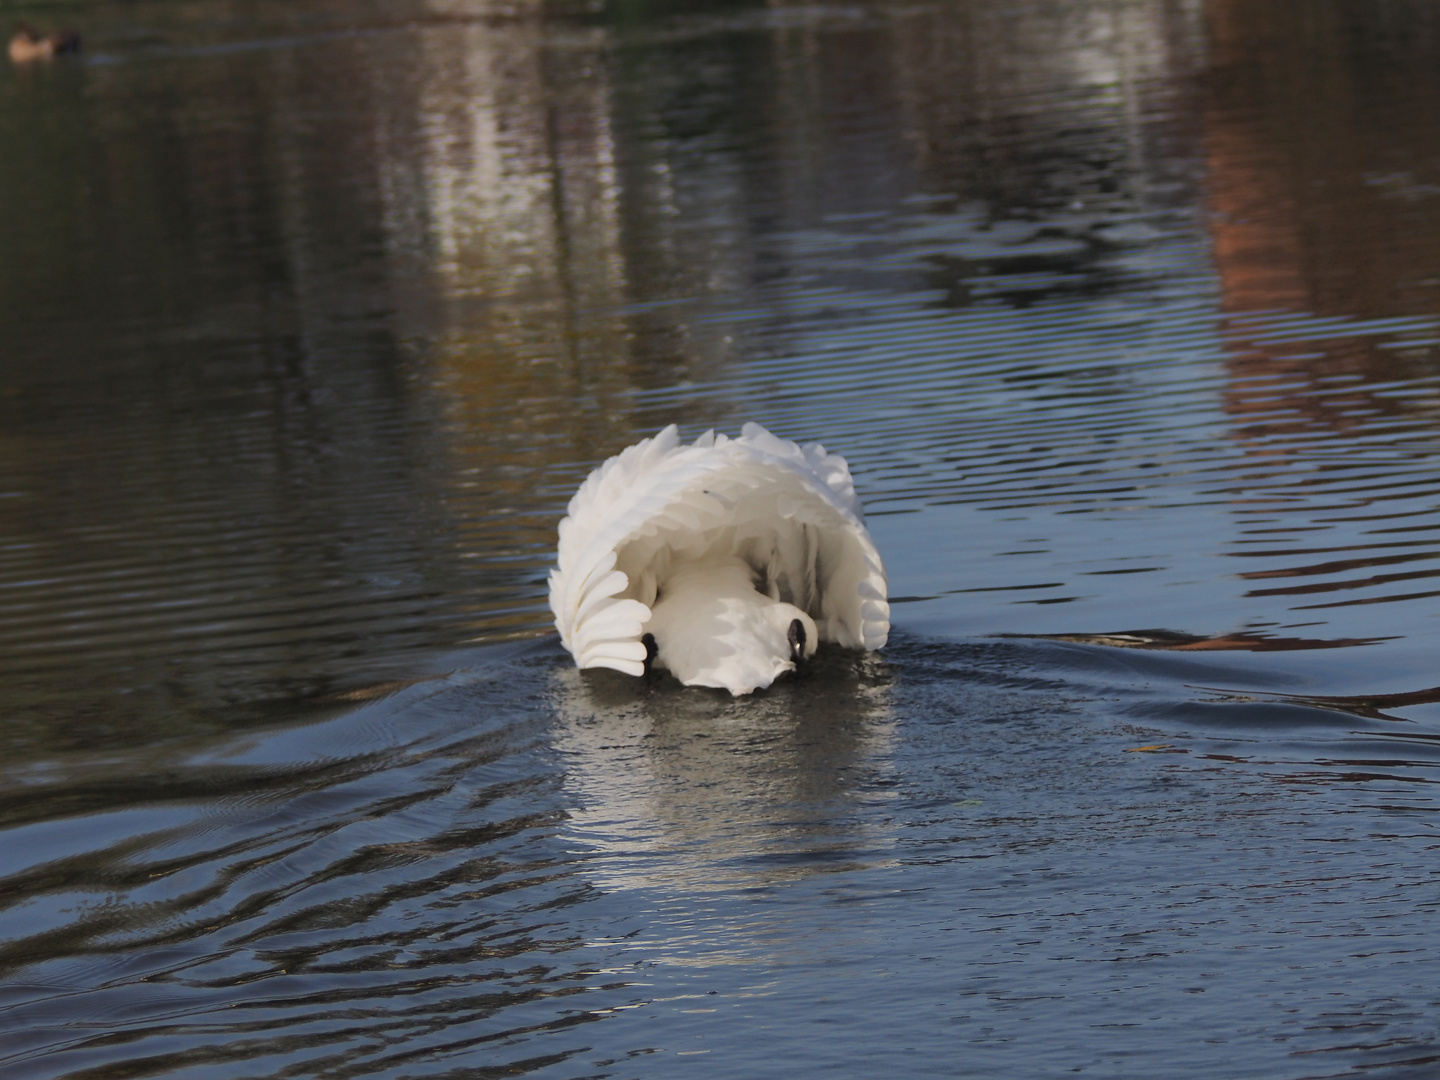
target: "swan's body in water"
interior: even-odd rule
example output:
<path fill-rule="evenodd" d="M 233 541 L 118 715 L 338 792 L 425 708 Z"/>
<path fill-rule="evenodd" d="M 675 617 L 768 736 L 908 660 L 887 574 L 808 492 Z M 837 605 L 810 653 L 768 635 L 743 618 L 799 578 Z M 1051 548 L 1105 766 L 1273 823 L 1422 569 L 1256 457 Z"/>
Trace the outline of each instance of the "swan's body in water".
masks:
<path fill-rule="evenodd" d="M 650 663 L 667 669 L 685 684 L 723 688 L 738 696 L 766 686 L 813 654 L 822 639 L 852 648 L 879 649 L 889 634 L 889 610 L 884 567 L 867 530 L 846 461 L 817 444 L 797 445 L 748 423 L 738 439 L 709 433 L 684 446 L 674 425 L 618 454 L 593 471 L 573 498 L 560 525 L 559 566 L 550 574 L 550 601 L 562 639 L 580 668 L 605 667 L 640 676 Z"/>

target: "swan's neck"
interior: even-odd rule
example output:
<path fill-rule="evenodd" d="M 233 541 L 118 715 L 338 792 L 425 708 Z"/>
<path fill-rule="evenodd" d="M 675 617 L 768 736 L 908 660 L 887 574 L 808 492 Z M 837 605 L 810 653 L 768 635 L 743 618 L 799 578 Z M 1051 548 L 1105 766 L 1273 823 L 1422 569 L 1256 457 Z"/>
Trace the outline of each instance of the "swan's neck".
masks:
<path fill-rule="evenodd" d="M 654 662 L 670 670 L 683 684 L 724 688 L 737 695 L 770 685 L 780 674 L 794 669 L 798 659 L 813 655 L 819 637 L 813 619 L 801 609 L 763 594 L 755 588 L 753 568 L 737 557 L 723 556 L 675 567 L 661 587 L 645 629 L 654 638 L 656 649 Z"/>

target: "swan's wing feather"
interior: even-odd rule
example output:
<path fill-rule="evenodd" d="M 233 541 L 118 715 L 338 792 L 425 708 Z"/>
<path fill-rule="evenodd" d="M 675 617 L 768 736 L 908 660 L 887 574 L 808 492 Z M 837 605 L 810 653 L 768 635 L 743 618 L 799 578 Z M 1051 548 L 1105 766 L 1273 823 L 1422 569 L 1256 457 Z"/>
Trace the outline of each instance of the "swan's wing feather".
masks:
<path fill-rule="evenodd" d="M 879 649 L 889 637 L 888 584 L 882 561 L 865 524 L 848 465 L 843 456 L 828 454 L 818 442 L 802 446 L 776 437 L 758 424 L 745 424 L 740 437 L 729 444 L 739 467 L 760 475 L 784 477 L 776 504 L 777 512 L 808 520 L 814 531 L 805 536 L 818 542 L 818 549 L 798 557 L 793 544 L 780 553 L 787 569 L 797 580 L 814 574 L 818 611 L 811 610 L 823 637 L 849 647 Z"/>
<path fill-rule="evenodd" d="M 637 675 L 643 673 L 648 650 L 640 640 L 643 626 L 650 616 L 650 607 L 633 600 L 623 599 L 610 601 L 597 613 L 584 622 L 584 644 L 573 652 L 580 668 L 603 666 Z"/>
<path fill-rule="evenodd" d="M 751 422 L 743 425 L 741 439 L 755 449 L 771 456 L 788 460 L 804 467 L 825 485 L 835 497 L 854 517 L 863 522 L 863 512 L 846 459 L 840 455 L 828 454 L 821 443 L 798 444 L 775 436 L 759 424 Z"/>
<path fill-rule="evenodd" d="M 642 676 L 645 672 L 645 666 L 643 662 L 605 657 L 601 657 L 579 666 L 584 667 L 604 667 L 619 671 L 625 674 L 637 677 Z"/>
<path fill-rule="evenodd" d="M 561 521 L 561 563 L 566 561 L 566 548 L 583 539 L 583 531 L 615 504 L 625 491 L 632 488 L 638 479 L 653 470 L 657 464 L 679 447 L 678 426 L 671 424 L 652 438 L 642 440 L 606 461 L 590 473 L 569 502 L 566 518 Z"/>
<path fill-rule="evenodd" d="M 632 665 L 636 652 L 642 662 L 645 654 L 639 640 L 650 613 L 647 605 L 619 596 L 630 587 L 629 574 L 614 568 L 620 545 L 648 528 L 696 526 L 707 511 L 713 516 L 720 507 L 704 495 L 699 479 L 722 462 L 713 460 L 711 448 L 680 446 L 677 428 L 673 425 L 611 458 L 593 471 L 570 501 L 568 516 L 560 523 L 559 564 L 550 577 L 550 604 L 563 641 L 582 667 Z M 605 643 L 628 643 L 618 655 Z M 696 497 L 683 498 L 692 486 Z"/>
<path fill-rule="evenodd" d="M 587 649 L 600 647 L 604 642 L 640 640 L 643 625 L 650 618 L 650 608 L 634 600 L 620 599 L 603 606 L 589 615 L 585 622 Z"/>

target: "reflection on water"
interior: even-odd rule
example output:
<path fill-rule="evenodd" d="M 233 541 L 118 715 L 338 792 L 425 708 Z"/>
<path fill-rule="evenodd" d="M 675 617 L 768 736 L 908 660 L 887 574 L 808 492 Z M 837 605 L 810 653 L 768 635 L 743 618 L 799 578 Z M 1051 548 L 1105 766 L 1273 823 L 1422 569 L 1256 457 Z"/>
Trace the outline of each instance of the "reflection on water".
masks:
<path fill-rule="evenodd" d="M 6 1076 L 640 1074 L 816 1072 L 1008 1075 L 1081 1069 L 1109 1075 L 1425 1075 L 1435 1064 L 1433 832 L 1439 712 L 1429 645 L 1435 610 L 1440 313 L 1436 13 L 1429 5 L 1159 0 L 1084 3 L 595 5 L 147 0 L 75 8 L 88 52 L 73 62 L 0 68 L 0 422 L 0 1058 Z M 552 640 L 494 645 L 547 632 L 542 586 L 564 501 L 596 461 L 668 423 L 733 430 L 746 419 L 847 455 L 891 573 L 898 635 L 882 659 L 827 655 L 805 676 L 745 701 L 570 671 Z"/>
<path fill-rule="evenodd" d="M 770 694 L 741 700 L 717 693 L 680 694 L 668 679 L 637 690 L 634 680 L 567 672 L 559 678 L 558 703 L 564 723 L 555 741 L 572 783 L 569 834 L 583 846 L 604 855 L 592 880 L 604 889 L 658 886 L 692 893 L 771 886 L 814 874 L 874 866 L 893 858 L 888 840 L 875 835 L 867 812 L 891 799 L 897 780 L 885 757 L 895 720 L 888 705 L 890 672 L 877 658 L 829 654 L 818 658 L 800 679 L 785 681 Z"/>

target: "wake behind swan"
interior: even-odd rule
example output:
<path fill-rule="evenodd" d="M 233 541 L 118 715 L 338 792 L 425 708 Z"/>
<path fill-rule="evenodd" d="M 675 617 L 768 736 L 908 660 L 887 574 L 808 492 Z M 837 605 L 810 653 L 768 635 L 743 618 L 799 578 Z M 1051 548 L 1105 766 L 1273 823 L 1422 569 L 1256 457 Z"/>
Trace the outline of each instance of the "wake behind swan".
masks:
<path fill-rule="evenodd" d="M 818 444 L 800 445 L 777 437 L 752 422 L 735 439 L 709 432 L 684 446 L 674 425 L 612 457 L 590 474 L 570 502 L 559 528 L 558 566 L 550 574 L 550 603 L 562 640 L 580 668 L 605 667 L 638 676 L 651 664 L 666 668 L 686 685 L 723 688 L 738 696 L 766 686 L 814 653 L 820 640 L 868 650 L 883 647 L 889 632 L 887 583 L 882 561 L 868 532 L 846 461 Z"/>

